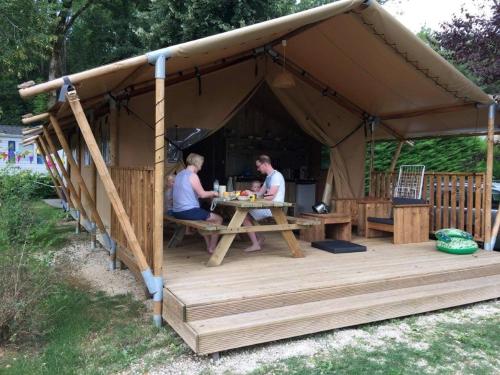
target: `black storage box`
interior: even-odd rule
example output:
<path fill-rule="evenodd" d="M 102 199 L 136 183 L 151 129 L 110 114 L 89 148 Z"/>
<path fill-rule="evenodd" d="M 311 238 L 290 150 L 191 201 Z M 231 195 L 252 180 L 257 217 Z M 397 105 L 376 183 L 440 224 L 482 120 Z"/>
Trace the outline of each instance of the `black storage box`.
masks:
<path fill-rule="evenodd" d="M 324 240 L 320 241 L 313 241 L 311 244 L 312 247 L 327 251 L 333 253 L 343 253 L 362 252 L 366 251 L 366 246 L 365 246 L 342 240 Z"/>

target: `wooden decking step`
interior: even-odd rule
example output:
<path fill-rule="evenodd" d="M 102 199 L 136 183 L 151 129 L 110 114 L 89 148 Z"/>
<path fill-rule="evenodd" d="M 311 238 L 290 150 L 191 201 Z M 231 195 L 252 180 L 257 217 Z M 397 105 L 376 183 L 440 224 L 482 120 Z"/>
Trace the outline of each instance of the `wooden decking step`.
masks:
<path fill-rule="evenodd" d="M 223 300 L 217 300 L 215 296 L 212 303 L 202 303 L 186 305 L 175 300 L 168 303 L 177 304 L 179 318 L 184 321 L 193 321 L 267 309 L 337 298 L 411 287 L 494 275 L 500 274 L 500 264 L 491 264 L 493 265 L 477 266 L 443 272 L 422 274 L 356 283 L 342 284 L 335 283 L 329 287 L 300 289 L 300 285 L 297 285 L 297 289 L 284 293 L 269 294 L 252 297 Z"/>
<path fill-rule="evenodd" d="M 281 339 L 349 326 L 404 316 L 496 298 L 500 297 L 500 275 L 495 275 L 421 285 L 348 296 L 266 309 L 186 322 L 167 309 L 165 318 L 197 353 L 204 354 Z"/>

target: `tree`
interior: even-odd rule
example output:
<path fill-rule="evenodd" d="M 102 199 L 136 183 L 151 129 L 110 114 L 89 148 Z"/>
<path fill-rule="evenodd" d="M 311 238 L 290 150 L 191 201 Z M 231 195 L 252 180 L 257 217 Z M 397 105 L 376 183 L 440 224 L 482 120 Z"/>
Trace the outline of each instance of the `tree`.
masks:
<path fill-rule="evenodd" d="M 497 0 L 488 0 L 487 5 L 483 3 L 483 8 L 489 6 L 491 9 L 491 17 L 483 10 L 482 15 L 474 15 L 469 13 L 462 9 L 460 14 L 452 16 L 451 21 L 443 23 L 440 30 L 435 33 L 435 38 L 439 43 L 441 49 L 440 52 L 448 55 L 456 64 L 465 66 L 472 74 L 478 84 L 487 92 L 494 94 L 500 92 L 500 61 L 498 58 L 500 51 L 500 2 Z"/>
<path fill-rule="evenodd" d="M 151 3 L 148 11 L 144 13 L 144 20 L 143 29 L 139 31 L 141 37 L 145 39 L 149 49 L 156 49 L 234 29 L 291 13 L 294 9 L 295 0 L 278 0 L 274 1 L 260 0 L 230 0 L 226 1 L 210 0 L 158 0 Z"/>
<path fill-rule="evenodd" d="M 66 64 L 68 72 L 76 72 L 130 57 L 147 51 L 144 40 L 137 34 L 141 21 L 141 12 L 147 11 L 150 0 L 139 0 L 135 1 L 123 0 L 109 0 L 97 2 L 84 13 L 74 24 L 67 40 L 67 48 Z"/>
<path fill-rule="evenodd" d="M 51 36 L 47 28 L 50 18 L 50 5 L 47 1 L 19 0 L 1 0 L 0 5 L 0 40 L 2 47 L 0 51 L 0 106 L 0 122 L 14 124 L 19 123 L 21 115 L 42 104 L 39 98 L 29 102 L 22 101 L 17 92 L 16 87 L 20 82 L 31 80 L 46 80 L 46 70 L 48 58 L 51 52 Z"/>

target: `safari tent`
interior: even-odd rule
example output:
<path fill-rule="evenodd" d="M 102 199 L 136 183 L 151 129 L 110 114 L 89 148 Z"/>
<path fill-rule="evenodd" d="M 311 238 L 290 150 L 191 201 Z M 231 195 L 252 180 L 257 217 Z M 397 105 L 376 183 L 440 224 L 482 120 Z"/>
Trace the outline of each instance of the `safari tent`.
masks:
<path fill-rule="evenodd" d="M 290 258 L 278 237 L 269 239 L 268 250 L 247 257 L 234 250 L 220 267 L 205 267 L 208 257 L 194 241 L 172 250 L 164 246 L 163 224 L 164 175 L 181 168 L 183 151 L 223 130 L 263 90 L 267 90 L 287 114 L 286 120 L 294 123 L 307 136 L 328 149 L 330 164 L 321 181 L 321 195 L 317 197 L 339 209 L 341 202 L 363 199 L 367 190 L 373 198 L 390 194 L 391 170 L 383 175 L 372 173 L 369 187 L 365 186 L 365 148 L 379 140 L 397 140 L 401 145 L 417 138 L 470 135 L 486 135 L 488 142 L 486 173 L 426 174 L 427 198 L 431 206 L 441 205 L 431 215 L 431 230 L 449 225 L 472 230 L 487 250 L 492 248 L 491 193 L 496 104 L 492 99 L 407 29 L 374 0 L 343 0 L 313 9 L 166 48 L 43 83 L 21 85 L 19 92 L 23 98 L 57 92 L 58 102 L 44 113 L 25 117 L 25 143 L 37 142 L 53 166 L 50 171 L 61 198 L 66 201 L 85 228 L 109 250 L 112 267 L 117 256 L 146 286 L 153 297 L 155 322 L 167 321 L 197 353 L 207 353 L 340 327 L 454 306 L 500 296 L 500 255 L 481 250 L 478 257 L 452 258 L 433 252 L 431 242 L 398 246 L 379 238 L 363 240 L 370 251 L 364 255 L 347 254 L 334 260 L 301 242 L 305 258 Z M 436 186 L 447 194 L 448 205 L 432 190 Z M 63 165 L 56 151 L 63 148 L 69 160 Z M 278 149 L 280 138 L 270 139 Z"/>

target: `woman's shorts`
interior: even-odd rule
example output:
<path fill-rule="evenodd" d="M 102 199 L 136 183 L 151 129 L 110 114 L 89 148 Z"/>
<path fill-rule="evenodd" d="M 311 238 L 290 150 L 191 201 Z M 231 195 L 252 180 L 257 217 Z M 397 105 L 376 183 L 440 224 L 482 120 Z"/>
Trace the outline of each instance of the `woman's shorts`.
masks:
<path fill-rule="evenodd" d="M 188 210 L 177 212 L 173 212 L 173 216 L 178 219 L 185 220 L 207 220 L 211 213 L 201 208 L 193 208 Z"/>

